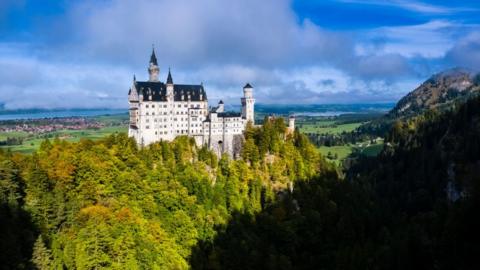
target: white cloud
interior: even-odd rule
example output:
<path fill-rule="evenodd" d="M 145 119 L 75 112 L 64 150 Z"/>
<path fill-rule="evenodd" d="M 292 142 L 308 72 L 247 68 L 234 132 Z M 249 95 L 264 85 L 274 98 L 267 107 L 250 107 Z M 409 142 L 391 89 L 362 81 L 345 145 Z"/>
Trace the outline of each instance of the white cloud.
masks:
<path fill-rule="evenodd" d="M 154 42 L 162 72 L 161 77 L 165 78 L 168 66 L 172 67 L 174 83 L 205 83 L 210 100 L 225 99 L 237 103 L 245 82 L 253 82 L 259 102 L 310 103 L 384 101 L 394 100 L 412 89 L 407 82 L 418 81 L 412 62 L 413 58 L 437 59 L 453 48 L 454 40 L 465 30 L 463 25 L 454 21 L 436 20 L 421 25 L 378 28 L 355 34 L 337 31 L 329 31 L 307 19 L 301 21 L 293 11 L 288 0 L 232 0 L 178 1 L 128 0 L 95 1 L 78 2 L 60 19 L 52 23 L 52 27 L 33 34 L 44 37 L 38 44 L 0 43 L 0 92 L 5 93 L 0 99 L 8 108 L 36 107 L 126 107 L 126 95 L 134 72 L 139 80 L 146 79 L 146 67 L 152 43 Z"/>
<path fill-rule="evenodd" d="M 388 27 L 383 27 L 366 31 L 366 42 L 358 45 L 356 49 L 358 53 L 363 54 L 369 53 L 373 50 L 383 53 L 395 53 L 400 54 L 406 57 L 412 57 L 419 56 L 427 58 L 434 58 L 443 57 L 448 50 L 453 46 L 455 37 L 465 26 L 454 22 L 441 20 L 434 20 L 424 24 L 416 25 Z"/>
<path fill-rule="evenodd" d="M 480 31 L 476 31 L 478 32 L 473 32 L 461 38 L 449 52 L 448 52 L 446 57 L 453 65 L 472 69 L 476 71 L 480 71 Z"/>
<path fill-rule="evenodd" d="M 351 3 L 380 6 L 393 7 L 419 13 L 434 14 L 447 14 L 456 12 L 469 11 L 474 11 L 476 10 L 471 8 L 457 7 L 448 7 L 439 5 L 435 5 L 418 1 L 408 0 L 347 0 L 337 0 L 340 2 L 347 3 Z"/>

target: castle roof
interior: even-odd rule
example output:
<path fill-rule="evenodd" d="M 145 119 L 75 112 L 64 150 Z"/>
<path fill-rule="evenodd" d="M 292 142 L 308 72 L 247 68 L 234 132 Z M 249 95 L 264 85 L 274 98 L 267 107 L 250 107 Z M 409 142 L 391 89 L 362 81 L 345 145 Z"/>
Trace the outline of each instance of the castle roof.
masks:
<path fill-rule="evenodd" d="M 219 117 L 229 118 L 232 117 L 241 117 L 241 113 L 236 112 L 232 112 L 228 111 L 229 112 L 221 112 L 216 115 Z"/>
<path fill-rule="evenodd" d="M 158 66 L 157 59 L 156 57 L 154 48 L 152 48 L 152 53 L 150 59 L 150 63 L 151 63 Z"/>
<path fill-rule="evenodd" d="M 143 81 L 145 82 L 136 81 L 135 86 L 139 94 L 144 96 L 144 100 L 149 100 L 148 98 L 151 94 L 152 98 L 151 101 L 166 101 L 166 86 L 163 82 L 159 82 Z M 173 91 L 174 97 L 174 101 L 182 101 L 182 95 L 184 96 L 183 101 L 188 101 L 188 95 L 190 95 L 190 101 L 206 101 L 207 97 L 206 93 L 202 85 L 196 85 L 176 84 Z"/>
<path fill-rule="evenodd" d="M 173 84 L 173 80 L 171 75 L 170 68 L 169 69 L 169 70 L 167 78 L 167 82 L 165 83 L 169 84 Z"/>
<path fill-rule="evenodd" d="M 243 87 L 246 88 L 254 88 L 248 83 Z"/>

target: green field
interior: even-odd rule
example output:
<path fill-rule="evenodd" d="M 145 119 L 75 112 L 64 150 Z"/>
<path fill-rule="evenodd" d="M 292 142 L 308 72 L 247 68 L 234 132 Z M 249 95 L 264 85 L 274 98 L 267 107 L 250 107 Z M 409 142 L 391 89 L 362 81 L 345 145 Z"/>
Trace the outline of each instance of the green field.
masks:
<path fill-rule="evenodd" d="M 319 151 L 327 160 L 332 161 L 338 165 L 353 152 L 353 147 L 350 145 L 344 145 L 340 146 L 335 146 L 329 147 L 323 146 L 318 148 Z M 331 155 L 336 155 L 336 159 L 331 159 L 327 158 Z"/>
<path fill-rule="evenodd" d="M 297 120 L 296 125 L 302 133 L 332 134 L 340 134 L 344 132 L 349 132 L 353 131 L 361 125 L 366 122 L 367 119 L 359 115 L 357 119 L 349 115 L 348 117 L 346 116 L 324 117 L 325 116 L 305 116 L 301 117 Z"/>
<path fill-rule="evenodd" d="M 14 152 L 31 153 L 37 149 L 40 145 L 46 138 L 53 139 L 56 137 L 63 139 L 67 141 L 74 142 L 78 141 L 82 138 L 97 140 L 114 133 L 126 132 L 128 131 L 127 127 L 121 126 L 112 126 L 99 129 L 71 130 L 61 130 L 40 135 L 36 136 L 23 132 L 6 132 L 0 133 L 0 140 L 4 140 L 8 137 L 13 137 L 20 136 L 25 138 L 22 145 L 0 146 L 1 149 L 9 149 Z"/>
<path fill-rule="evenodd" d="M 353 131 L 361 125 L 363 123 L 347 123 L 345 124 L 337 123 L 334 121 L 329 120 L 327 121 L 320 121 L 317 123 L 311 123 L 301 124 L 300 127 L 300 131 L 306 133 L 335 134 L 339 134 L 345 132 L 349 132 Z"/>
<path fill-rule="evenodd" d="M 11 138 L 25 138 L 29 136 L 30 135 L 26 132 L 19 131 L 15 131 L 11 132 L 0 132 L 0 141 L 6 140 L 6 139 L 10 137 Z"/>
<path fill-rule="evenodd" d="M 348 144 L 349 145 L 333 146 L 329 147 L 325 146 L 318 147 L 319 152 L 328 160 L 333 162 L 338 165 L 349 156 L 354 152 L 357 152 L 362 155 L 369 156 L 375 156 L 379 154 L 383 148 L 383 140 L 379 140 L 374 144 L 366 143 L 368 142 L 363 143 L 359 143 L 354 145 Z"/>

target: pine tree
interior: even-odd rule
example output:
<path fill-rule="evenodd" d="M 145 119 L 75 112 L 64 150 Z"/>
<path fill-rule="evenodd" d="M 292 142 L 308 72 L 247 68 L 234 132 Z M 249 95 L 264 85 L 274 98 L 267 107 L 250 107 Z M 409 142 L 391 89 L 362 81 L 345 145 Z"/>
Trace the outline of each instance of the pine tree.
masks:
<path fill-rule="evenodd" d="M 52 259 L 51 251 L 46 247 L 42 237 L 42 235 L 40 235 L 37 239 L 34 244 L 32 258 L 31 260 L 35 267 L 40 270 L 49 269 L 51 269 Z"/>

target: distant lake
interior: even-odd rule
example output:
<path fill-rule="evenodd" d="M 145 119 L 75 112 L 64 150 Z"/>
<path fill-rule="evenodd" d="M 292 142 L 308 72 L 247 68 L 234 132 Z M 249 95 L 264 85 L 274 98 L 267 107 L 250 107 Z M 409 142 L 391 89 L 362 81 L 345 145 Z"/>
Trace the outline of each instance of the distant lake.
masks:
<path fill-rule="evenodd" d="M 336 116 L 346 114 L 371 113 L 385 113 L 392 109 L 395 105 L 394 103 L 380 103 L 378 104 L 310 104 L 302 105 L 288 104 L 284 105 L 270 104 L 263 104 L 255 105 L 255 111 L 259 113 L 269 114 L 270 113 L 280 115 L 286 115 L 291 114 L 309 116 Z"/>
<path fill-rule="evenodd" d="M 335 116 L 345 114 L 358 113 L 387 112 L 396 105 L 392 103 L 383 103 L 381 104 L 321 104 L 295 105 L 289 104 L 285 105 L 275 104 L 255 104 L 255 111 L 262 114 L 287 115 L 289 114 L 315 116 Z M 52 110 L 32 109 L 30 110 L 0 110 L 0 120 L 29 119 L 57 118 L 66 117 L 86 117 L 106 115 L 125 114 L 129 111 L 126 109 L 78 109 Z M 239 105 L 227 105 L 226 110 L 240 111 L 241 109 Z"/>
<path fill-rule="evenodd" d="M 126 109 L 92 109 L 86 110 L 82 109 L 60 110 L 47 110 L 36 109 L 32 110 L 27 110 L 5 111 L 0 111 L 0 120 L 28 119 L 58 118 L 67 117 L 84 117 L 106 115 L 125 114 L 129 111 Z"/>

